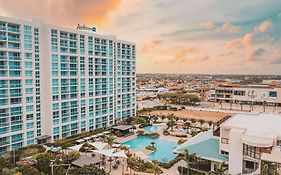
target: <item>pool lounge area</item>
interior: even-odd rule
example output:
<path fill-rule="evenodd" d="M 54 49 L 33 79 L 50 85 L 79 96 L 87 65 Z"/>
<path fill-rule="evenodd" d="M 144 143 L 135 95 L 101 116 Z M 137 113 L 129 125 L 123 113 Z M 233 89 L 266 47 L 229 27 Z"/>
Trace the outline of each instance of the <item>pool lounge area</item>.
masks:
<path fill-rule="evenodd" d="M 145 149 L 145 147 L 151 145 L 151 142 L 154 142 L 157 149 L 157 150 L 148 154 L 148 160 L 153 161 L 151 160 L 156 160 L 162 162 L 167 162 L 174 159 L 177 155 L 177 154 L 173 152 L 173 149 L 177 147 L 178 145 L 176 142 L 171 140 L 159 138 L 155 139 L 145 136 L 139 136 L 133 139 L 122 143 L 124 145 L 128 145 L 130 149 L 134 150 L 139 149 Z"/>

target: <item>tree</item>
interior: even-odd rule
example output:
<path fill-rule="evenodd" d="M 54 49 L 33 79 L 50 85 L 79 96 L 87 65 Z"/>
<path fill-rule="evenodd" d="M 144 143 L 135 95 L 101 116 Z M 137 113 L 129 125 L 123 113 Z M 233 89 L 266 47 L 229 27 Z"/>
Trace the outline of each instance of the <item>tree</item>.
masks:
<path fill-rule="evenodd" d="M 37 168 L 38 170 L 48 174 L 50 174 L 50 165 L 49 167 L 50 163 L 51 157 L 48 153 L 41 153 L 43 154 L 39 154 L 36 158 L 37 162 Z"/>
<path fill-rule="evenodd" d="M 153 173 L 155 174 L 153 175 L 157 175 L 161 174 L 162 171 L 161 170 L 159 167 L 159 163 L 156 161 L 152 161 L 152 168 L 151 168 Z"/>
<path fill-rule="evenodd" d="M 95 166 L 96 165 L 91 164 L 89 165 L 87 165 L 83 166 L 77 174 L 92 175 L 109 175 L 109 173 L 106 173 L 106 171 Z"/>
<path fill-rule="evenodd" d="M 18 171 L 24 175 L 36 175 L 40 174 L 39 170 L 33 167 L 28 167 L 22 166 L 18 168 Z"/>
<path fill-rule="evenodd" d="M 66 169 L 64 169 L 62 165 L 61 165 L 54 167 L 54 175 L 65 175 L 66 171 Z"/>
<path fill-rule="evenodd" d="M 154 147 L 155 147 L 155 142 L 151 142 L 151 146 Z"/>
<path fill-rule="evenodd" d="M 73 151 L 69 153 L 63 158 L 63 162 L 66 164 L 69 164 L 75 160 L 80 157 L 80 153 L 75 151 Z"/>
<path fill-rule="evenodd" d="M 265 112 L 265 108 L 267 104 L 266 100 L 265 102 L 264 100 L 262 104 L 263 104 L 263 112 Z"/>
<path fill-rule="evenodd" d="M 81 168 L 74 167 L 70 167 L 68 171 L 68 175 L 77 175 L 79 173 L 80 169 Z"/>
<path fill-rule="evenodd" d="M 168 118 L 169 120 L 167 124 L 170 129 L 171 127 L 171 131 L 173 131 L 173 127 L 175 124 L 175 115 L 173 114 L 169 115 Z"/>
<path fill-rule="evenodd" d="M 222 108 L 222 102 L 223 104 L 222 100 L 219 101 L 220 105 L 221 110 Z"/>
<path fill-rule="evenodd" d="M 111 135 L 110 135 L 105 137 L 106 142 L 106 144 L 107 142 L 111 149 L 114 141 L 114 137 Z"/>
<path fill-rule="evenodd" d="M 261 174 L 264 174 L 273 175 L 277 174 L 277 169 L 278 165 L 276 163 L 263 161 L 261 163 Z"/>
<path fill-rule="evenodd" d="M 225 163 L 224 161 L 223 163 L 216 165 L 215 164 L 214 171 L 211 171 L 210 174 L 213 175 L 225 175 L 226 173 L 224 172 L 226 172 L 228 168 L 226 164 Z"/>

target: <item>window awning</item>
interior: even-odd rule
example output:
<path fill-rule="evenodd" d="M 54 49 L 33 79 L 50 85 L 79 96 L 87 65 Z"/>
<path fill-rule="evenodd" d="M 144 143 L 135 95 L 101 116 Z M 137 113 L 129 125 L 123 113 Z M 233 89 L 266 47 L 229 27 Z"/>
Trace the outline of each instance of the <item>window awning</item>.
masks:
<path fill-rule="evenodd" d="M 260 147 L 269 147 L 273 146 L 273 140 L 269 138 L 264 138 L 253 136 L 247 135 L 243 135 L 242 138 L 243 143 L 244 143 L 251 146 Z"/>

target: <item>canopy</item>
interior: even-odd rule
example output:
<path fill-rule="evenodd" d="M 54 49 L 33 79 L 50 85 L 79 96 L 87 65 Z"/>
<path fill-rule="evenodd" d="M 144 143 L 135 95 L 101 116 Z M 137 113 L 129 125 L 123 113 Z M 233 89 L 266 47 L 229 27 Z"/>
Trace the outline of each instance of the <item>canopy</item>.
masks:
<path fill-rule="evenodd" d="M 100 133 L 95 136 L 99 136 L 97 137 L 102 136 L 105 134 L 102 133 Z"/>
<path fill-rule="evenodd" d="M 82 138 L 85 140 L 89 140 L 93 138 L 90 137 L 89 137 Z"/>
<path fill-rule="evenodd" d="M 122 145 L 120 144 L 113 144 L 112 147 L 114 148 L 118 148 Z"/>
<path fill-rule="evenodd" d="M 88 142 L 89 144 L 93 146 L 99 150 L 102 150 L 107 144 L 108 143 L 98 142 Z"/>
<path fill-rule="evenodd" d="M 97 136 L 96 135 L 92 135 L 91 138 L 97 138 Z"/>
<path fill-rule="evenodd" d="M 104 131 L 103 134 L 106 134 L 104 135 L 111 133 L 108 131 Z"/>
<path fill-rule="evenodd" d="M 273 140 L 268 138 L 264 138 L 253 136 L 247 135 L 243 135 L 242 138 L 243 143 L 244 143 L 251 146 L 260 147 L 271 147 L 273 144 Z"/>
<path fill-rule="evenodd" d="M 84 139 L 80 139 L 76 140 L 77 143 L 81 143 L 85 141 Z"/>
<path fill-rule="evenodd" d="M 112 157 L 113 155 L 113 153 L 115 149 L 105 149 L 101 150 L 93 150 L 93 152 L 107 156 Z"/>
<path fill-rule="evenodd" d="M 79 149 L 85 144 L 80 144 L 78 145 L 77 145 L 69 147 L 67 148 L 69 149 L 77 151 L 81 150 Z"/>
<path fill-rule="evenodd" d="M 121 151 L 114 153 L 113 152 L 113 157 L 127 158 L 127 155 L 126 155 L 124 150 L 121 150 Z"/>
<path fill-rule="evenodd" d="M 135 154 L 136 156 L 141 158 L 142 159 L 146 159 L 148 156 L 142 152 L 140 151 L 136 151 Z"/>

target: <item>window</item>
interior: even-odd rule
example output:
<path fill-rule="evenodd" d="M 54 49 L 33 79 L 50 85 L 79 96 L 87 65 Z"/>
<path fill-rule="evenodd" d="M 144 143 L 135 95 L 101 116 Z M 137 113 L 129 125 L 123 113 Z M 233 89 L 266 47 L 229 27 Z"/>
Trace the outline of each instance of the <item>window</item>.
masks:
<path fill-rule="evenodd" d="M 230 143 L 229 142 L 229 139 L 227 138 L 221 138 L 221 143 L 226 144 Z"/>
<path fill-rule="evenodd" d="M 26 111 L 29 112 L 33 111 L 33 106 L 31 104 L 30 106 L 26 106 Z"/>
<path fill-rule="evenodd" d="M 259 159 L 261 155 L 261 148 L 256 147 L 247 145 L 245 144 L 243 144 L 243 155 L 249 156 L 253 158 Z"/>
<path fill-rule="evenodd" d="M 254 169 L 255 167 L 255 163 L 250 161 L 245 161 L 245 167 L 248 169 Z"/>
<path fill-rule="evenodd" d="M 271 97 L 276 98 L 277 96 L 277 91 L 269 91 L 269 97 Z"/>
<path fill-rule="evenodd" d="M 34 124 L 35 123 L 31 122 L 26 124 L 28 125 L 26 126 L 28 130 L 29 129 L 34 128 Z"/>

